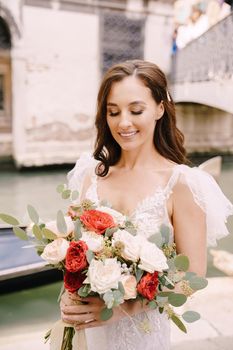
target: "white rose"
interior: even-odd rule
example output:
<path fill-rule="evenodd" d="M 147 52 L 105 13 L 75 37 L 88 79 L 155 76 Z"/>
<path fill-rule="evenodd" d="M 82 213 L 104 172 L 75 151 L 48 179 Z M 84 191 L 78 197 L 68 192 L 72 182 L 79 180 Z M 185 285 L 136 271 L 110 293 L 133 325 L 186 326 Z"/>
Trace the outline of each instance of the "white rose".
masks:
<path fill-rule="evenodd" d="M 121 277 L 121 281 L 123 285 L 125 291 L 124 300 L 133 299 L 137 297 L 137 287 L 136 289 L 137 283 L 136 278 L 132 275 L 122 275 Z"/>
<path fill-rule="evenodd" d="M 88 273 L 88 282 L 89 282 L 91 286 L 91 290 L 100 294 L 103 294 L 107 292 L 111 289 L 117 289 L 121 276 L 121 268 L 116 259 L 117 258 L 108 258 L 110 259 L 105 259 L 104 261 L 92 259 L 92 260 L 89 266 Z"/>
<path fill-rule="evenodd" d="M 67 250 L 69 247 L 69 242 L 63 238 L 60 238 L 56 239 L 47 245 L 41 255 L 41 257 L 49 263 L 55 265 L 64 260 L 66 256 Z"/>
<path fill-rule="evenodd" d="M 51 221 L 47 223 L 45 227 L 51 231 L 58 237 L 66 237 L 71 233 L 74 231 L 74 224 L 70 216 L 66 216 L 64 217 L 67 227 L 67 232 L 65 233 L 60 233 L 57 227 L 57 225 L 56 221 Z"/>
<path fill-rule="evenodd" d="M 150 242 L 145 239 L 146 240 L 142 240 L 142 245 L 140 253 L 140 262 L 138 266 L 141 269 L 150 273 L 152 273 L 156 271 L 161 272 L 164 270 L 168 269 L 167 260 L 164 254 L 161 249 L 158 248 L 155 244 Z"/>
<path fill-rule="evenodd" d="M 126 220 L 126 217 L 119 212 L 111 208 L 103 206 L 97 208 L 98 210 L 106 213 L 112 216 L 113 220 L 114 220 L 115 224 L 122 225 L 123 225 Z"/>
<path fill-rule="evenodd" d="M 131 235 L 127 230 L 117 230 L 113 235 L 113 245 L 114 247 L 117 242 L 119 242 L 123 244 L 122 254 L 121 254 L 123 258 L 131 261 L 136 262 L 139 258 L 141 243 L 140 237 Z"/>
<path fill-rule="evenodd" d="M 82 234 L 81 240 L 85 242 L 90 250 L 96 253 L 96 252 L 100 252 L 103 249 L 104 245 L 104 237 L 101 235 L 99 235 L 92 231 L 84 231 Z"/>

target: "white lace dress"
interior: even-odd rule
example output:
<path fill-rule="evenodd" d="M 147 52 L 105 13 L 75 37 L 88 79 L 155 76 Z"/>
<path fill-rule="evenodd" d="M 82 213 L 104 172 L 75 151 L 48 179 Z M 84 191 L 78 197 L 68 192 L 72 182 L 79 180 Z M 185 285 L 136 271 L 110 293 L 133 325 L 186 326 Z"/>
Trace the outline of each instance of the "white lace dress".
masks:
<path fill-rule="evenodd" d="M 215 245 L 217 239 L 227 236 L 228 232 L 226 225 L 226 220 L 229 215 L 233 214 L 233 206 L 223 194 L 215 181 L 211 176 L 197 168 L 191 168 L 185 165 L 176 165 L 173 169 L 172 174 L 165 188 L 158 188 L 152 195 L 147 197 L 142 201 L 138 203 L 136 208 L 129 218 L 140 228 L 140 233 L 150 237 L 162 223 L 171 226 L 171 235 L 170 240 L 173 241 L 173 229 L 168 217 L 167 206 L 167 201 L 176 183 L 182 178 L 192 192 L 194 200 L 203 210 L 206 214 L 207 240 L 209 245 Z M 170 350 L 170 323 L 165 313 L 160 315 L 157 309 L 146 313 L 142 312 L 131 319 L 126 317 L 111 325 L 86 330 L 88 346 L 88 350 Z M 86 193 L 86 197 L 98 204 L 99 200 L 97 192 L 97 179 L 95 172 L 96 161 L 88 155 L 84 154 L 77 162 L 74 168 L 68 175 L 69 188 L 73 190 L 77 189 L 81 192 L 83 180 L 87 172 L 92 174 L 92 182 Z M 150 328 L 146 334 L 142 327 L 143 323 L 149 324 Z"/>

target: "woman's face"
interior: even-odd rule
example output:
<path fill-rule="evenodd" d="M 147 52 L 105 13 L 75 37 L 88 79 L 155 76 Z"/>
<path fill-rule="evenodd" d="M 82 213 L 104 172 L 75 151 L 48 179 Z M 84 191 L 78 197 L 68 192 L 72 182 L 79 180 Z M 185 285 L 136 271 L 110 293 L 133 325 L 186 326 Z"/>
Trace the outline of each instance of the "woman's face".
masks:
<path fill-rule="evenodd" d="M 153 145 L 153 137 L 156 121 L 161 118 L 164 112 L 164 108 L 163 103 L 157 104 L 153 98 L 150 89 L 144 85 L 144 83 L 138 78 L 134 76 L 130 76 L 123 79 L 122 81 L 113 83 L 107 99 L 107 122 L 113 137 L 123 150 L 128 151 L 136 149 L 146 145 Z"/>

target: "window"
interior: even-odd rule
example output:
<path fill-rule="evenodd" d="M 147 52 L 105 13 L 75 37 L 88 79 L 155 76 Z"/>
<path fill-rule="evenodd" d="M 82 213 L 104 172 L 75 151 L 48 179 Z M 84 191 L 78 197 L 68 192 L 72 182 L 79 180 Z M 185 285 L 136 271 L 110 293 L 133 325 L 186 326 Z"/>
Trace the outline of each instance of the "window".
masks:
<path fill-rule="evenodd" d="M 142 59 L 144 55 L 144 19 L 134 19 L 127 17 L 125 13 L 103 11 L 101 14 L 101 68 L 103 73 L 112 65 L 128 59 Z"/>

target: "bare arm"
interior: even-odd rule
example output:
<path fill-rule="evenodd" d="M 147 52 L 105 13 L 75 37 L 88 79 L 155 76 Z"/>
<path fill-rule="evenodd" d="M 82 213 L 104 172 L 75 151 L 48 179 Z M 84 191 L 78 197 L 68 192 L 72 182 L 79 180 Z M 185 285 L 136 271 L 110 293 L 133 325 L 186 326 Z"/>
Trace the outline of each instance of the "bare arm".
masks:
<path fill-rule="evenodd" d="M 206 248 L 206 219 L 205 214 L 201 208 L 195 203 L 192 193 L 186 184 L 180 182 L 175 187 L 173 193 L 173 211 L 172 218 L 174 230 L 175 241 L 178 253 L 182 253 L 189 257 L 190 263 L 189 271 L 195 272 L 198 276 L 205 276 L 206 272 L 207 257 Z"/>

